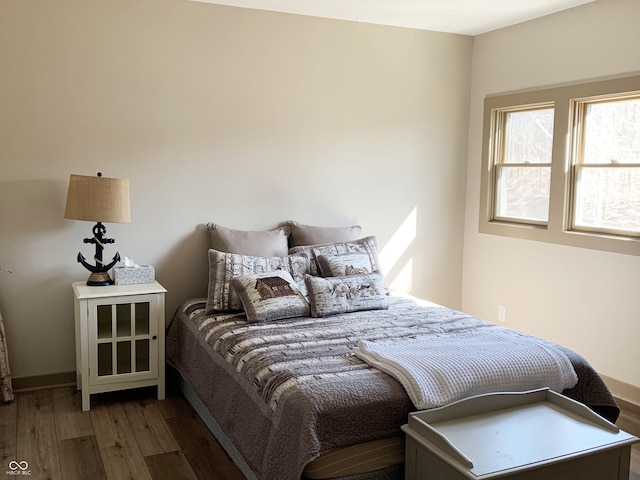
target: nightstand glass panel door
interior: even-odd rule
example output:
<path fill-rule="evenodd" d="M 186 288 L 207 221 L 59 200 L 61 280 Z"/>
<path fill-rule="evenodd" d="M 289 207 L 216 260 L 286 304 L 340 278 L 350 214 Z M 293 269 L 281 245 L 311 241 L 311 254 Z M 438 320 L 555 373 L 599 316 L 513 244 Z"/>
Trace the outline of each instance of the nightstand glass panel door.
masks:
<path fill-rule="evenodd" d="M 120 381 L 126 376 L 139 379 L 156 377 L 158 366 L 149 361 L 156 356 L 157 349 L 157 295 L 150 296 L 120 297 L 109 304 L 103 304 L 110 299 L 92 300 L 96 307 L 89 306 L 89 327 L 91 337 L 95 331 L 96 343 L 90 342 L 90 376 L 99 383 L 109 383 Z"/>

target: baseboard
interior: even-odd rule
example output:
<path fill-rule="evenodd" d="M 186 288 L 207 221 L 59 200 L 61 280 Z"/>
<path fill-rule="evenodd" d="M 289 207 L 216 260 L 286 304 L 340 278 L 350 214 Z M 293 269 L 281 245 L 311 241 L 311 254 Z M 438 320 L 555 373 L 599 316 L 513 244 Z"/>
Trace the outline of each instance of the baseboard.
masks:
<path fill-rule="evenodd" d="M 32 391 L 53 388 L 76 385 L 76 371 L 71 372 L 65 372 L 52 374 L 23 377 L 12 378 L 12 386 L 15 393 Z"/>
<path fill-rule="evenodd" d="M 51 388 L 76 385 L 76 371 L 51 374 L 12 378 L 12 386 L 14 392 L 23 392 Z M 640 387 L 635 386 L 619 380 L 600 374 L 601 377 L 614 396 L 626 402 L 634 405 L 640 407 Z"/>
<path fill-rule="evenodd" d="M 600 374 L 601 377 L 614 396 L 619 399 L 632 404 L 640 408 L 640 387 L 632 385 L 622 381 Z"/>

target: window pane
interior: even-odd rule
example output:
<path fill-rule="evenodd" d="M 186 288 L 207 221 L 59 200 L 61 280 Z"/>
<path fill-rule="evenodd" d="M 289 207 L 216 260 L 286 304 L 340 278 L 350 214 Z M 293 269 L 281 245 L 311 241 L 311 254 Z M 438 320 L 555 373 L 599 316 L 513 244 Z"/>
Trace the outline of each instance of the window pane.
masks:
<path fill-rule="evenodd" d="M 97 330 L 98 338 L 110 338 L 112 335 L 112 314 L 111 305 L 97 305 Z"/>
<path fill-rule="evenodd" d="M 135 367 L 137 372 L 144 371 L 149 371 L 150 367 L 149 346 L 149 340 L 148 339 L 144 340 L 136 340 L 136 365 Z"/>
<path fill-rule="evenodd" d="M 135 303 L 135 335 L 144 335 L 149 333 L 150 306 L 149 302 L 142 303 Z"/>
<path fill-rule="evenodd" d="M 618 230 L 640 233 L 640 167 L 612 167 L 610 168 L 578 168 L 577 172 L 576 195 L 576 205 L 574 217 L 574 225 L 599 229 Z"/>
<path fill-rule="evenodd" d="M 625 100 L 586 104 L 584 124 L 583 156 L 582 162 L 587 164 L 640 163 L 640 98 Z"/>
<path fill-rule="evenodd" d="M 532 166 L 528 167 L 515 167 L 499 166 L 497 172 L 496 217 L 528 220 L 538 222 L 545 222 L 548 220 L 550 179 L 551 167 L 538 167 Z"/>
<path fill-rule="evenodd" d="M 118 337 L 127 336 L 131 335 L 131 304 L 116 304 L 116 329 Z"/>
<path fill-rule="evenodd" d="M 132 366 L 131 355 L 131 341 L 124 341 L 122 342 L 117 342 L 117 374 L 131 373 Z"/>
<path fill-rule="evenodd" d="M 512 112 L 506 113 L 504 133 L 505 137 L 503 163 L 551 163 L 554 119 L 554 108 L 549 108 Z"/>

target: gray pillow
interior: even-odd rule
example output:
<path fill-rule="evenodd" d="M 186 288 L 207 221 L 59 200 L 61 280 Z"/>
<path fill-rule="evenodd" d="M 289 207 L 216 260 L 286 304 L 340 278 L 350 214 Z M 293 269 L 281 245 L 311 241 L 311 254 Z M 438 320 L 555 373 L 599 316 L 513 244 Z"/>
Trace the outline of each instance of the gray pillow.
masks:
<path fill-rule="evenodd" d="M 260 257 L 227 253 L 209 249 L 209 280 L 206 312 L 219 312 L 242 311 L 243 307 L 240 297 L 230 286 L 230 280 L 235 277 L 271 272 L 279 270 L 287 271 L 292 277 L 305 297 L 307 293 L 304 277 L 309 271 L 309 261 L 307 257 L 291 255 L 283 257 Z"/>
<path fill-rule="evenodd" d="M 261 322 L 302 316 L 306 317 L 310 316 L 310 306 L 290 274 L 282 269 L 277 271 L 232 278 L 229 283 L 241 299 L 248 322 Z"/>
<path fill-rule="evenodd" d="M 385 293 L 383 276 L 377 272 L 370 274 L 323 278 L 310 275 L 305 276 L 309 297 L 312 317 L 322 317 L 333 314 L 354 312 L 364 310 L 388 309 L 388 299 Z"/>
<path fill-rule="evenodd" d="M 300 246 L 322 244 L 328 243 L 349 241 L 358 239 L 361 235 L 362 228 L 358 225 L 354 225 L 349 227 L 329 227 L 306 225 L 293 221 L 289 221 L 284 224 L 291 229 L 291 247 Z"/>
<path fill-rule="evenodd" d="M 231 229 L 212 223 L 208 223 L 207 227 L 210 237 L 210 248 L 223 252 L 245 255 L 269 257 L 282 256 L 286 256 L 288 249 L 288 237 L 291 229 L 287 226 L 280 227 L 272 230 L 262 231 L 247 231 Z"/>
<path fill-rule="evenodd" d="M 329 255 L 319 254 L 316 259 L 322 277 L 335 277 L 349 275 L 372 273 L 371 261 L 367 253 L 344 253 L 343 254 Z"/>

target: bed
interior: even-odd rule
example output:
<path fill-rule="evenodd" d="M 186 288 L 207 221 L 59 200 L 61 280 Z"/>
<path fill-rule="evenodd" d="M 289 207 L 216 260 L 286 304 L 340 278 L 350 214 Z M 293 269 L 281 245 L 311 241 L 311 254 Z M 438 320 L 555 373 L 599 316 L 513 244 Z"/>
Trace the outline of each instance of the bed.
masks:
<path fill-rule="evenodd" d="M 360 229 L 317 230 L 296 224 L 262 234 L 233 231 L 209 224 L 212 241 L 208 297 L 185 300 L 169 324 L 167 335 L 167 363 L 177 372 L 185 395 L 246 477 L 263 480 L 313 478 L 385 479 L 403 478 L 404 439 L 399 428 L 418 404 L 402 380 L 358 356 L 359 345 L 400 345 L 404 342 L 457 342 L 446 351 L 464 350 L 469 337 L 482 340 L 491 336 L 506 336 L 508 341 L 538 341 L 560 353 L 571 366 L 577 380 L 561 393 L 585 404 L 612 422 L 619 415 L 614 399 L 594 369 L 581 356 L 565 348 L 523 335 L 452 309 L 389 292 L 378 269 L 375 237 L 359 238 Z M 521 391 L 544 386 L 534 379 L 515 388 Z M 453 400 L 479 391 L 455 390 Z"/>

